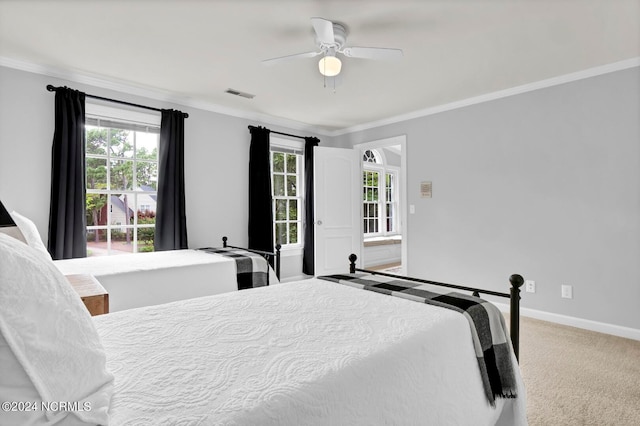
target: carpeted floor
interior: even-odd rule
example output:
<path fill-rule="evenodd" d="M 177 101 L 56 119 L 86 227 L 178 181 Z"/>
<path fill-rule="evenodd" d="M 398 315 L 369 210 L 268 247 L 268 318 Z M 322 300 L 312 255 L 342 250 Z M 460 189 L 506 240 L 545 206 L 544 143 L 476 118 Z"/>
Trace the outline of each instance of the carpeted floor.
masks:
<path fill-rule="evenodd" d="M 527 392 L 527 416 L 531 426 L 600 425 L 640 425 L 640 342 L 529 318 L 522 316 L 520 344 L 520 365 Z"/>

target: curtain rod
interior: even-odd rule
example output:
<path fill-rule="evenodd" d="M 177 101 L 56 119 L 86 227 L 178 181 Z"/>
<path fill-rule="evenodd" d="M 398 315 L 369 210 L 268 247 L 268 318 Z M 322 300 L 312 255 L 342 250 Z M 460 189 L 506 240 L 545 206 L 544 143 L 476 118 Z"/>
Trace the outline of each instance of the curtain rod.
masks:
<path fill-rule="evenodd" d="M 295 135 L 281 132 L 275 131 L 270 130 L 268 129 L 270 133 L 272 133 L 287 136 L 302 139 L 306 139 L 306 137 L 302 136 Z M 255 126 L 249 125 L 248 127 L 250 130 L 260 128 Z"/>
<path fill-rule="evenodd" d="M 86 94 L 84 96 L 91 98 L 111 102 L 131 106 L 151 110 L 155 111 L 162 112 L 162 109 L 133 103 L 114 99 L 94 95 Z M 57 91 L 61 87 L 56 87 L 50 84 L 46 86 L 48 91 L 53 92 Z M 184 119 L 189 117 L 188 114 L 183 112 Z"/>

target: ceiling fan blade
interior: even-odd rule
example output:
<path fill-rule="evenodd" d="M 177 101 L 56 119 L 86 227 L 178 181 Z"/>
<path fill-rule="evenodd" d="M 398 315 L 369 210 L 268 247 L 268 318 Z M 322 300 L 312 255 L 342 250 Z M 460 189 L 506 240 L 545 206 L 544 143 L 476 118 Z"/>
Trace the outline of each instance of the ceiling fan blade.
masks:
<path fill-rule="evenodd" d="M 386 48 L 358 47 L 347 47 L 342 50 L 342 52 L 347 57 L 382 60 L 395 60 L 403 58 L 403 53 L 402 49 Z"/>
<path fill-rule="evenodd" d="M 319 42 L 325 44 L 335 44 L 335 39 L 333 27 L 333 22 L 330 21 L 323 18 L 313 17 L 315 18 L 311 18 L 311 22 L 316 33 Z"/>
<path fill-rule="evenodd" d="M 277 63 L 284 62 L 295 59 L 304 58 L 309 58 L 317 56 L 321 54 L 321 52 L 312 51 L 314 52 L 309 52 L 290 55 L 263 60 L 261 62 L 264 64 L 269 65 Z"/>

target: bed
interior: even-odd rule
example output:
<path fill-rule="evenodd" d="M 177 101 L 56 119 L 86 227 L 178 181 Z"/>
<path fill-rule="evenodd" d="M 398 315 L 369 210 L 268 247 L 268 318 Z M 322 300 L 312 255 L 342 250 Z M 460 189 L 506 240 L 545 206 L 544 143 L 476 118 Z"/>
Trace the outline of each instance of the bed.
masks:
<path fill-rule="evenodd" d="M 256 251 L 228 245 L 228 238 L 224 236 L 222 248 L 212 248 L 192 249 L 81 258 L 75 259 L 55 260 L 54 264 L 64 275 L 87 274 L 94 275 L 110 295 L 110 312 L 139 307 L 160 304 L 178 300 L 217 294 L 257 286 L 279 283 L 280 252 L 278 246 L 274 252 Z M 266 282 L 264 273 L 258 281 L 252 280 L 254 273 L 240 274 L 239 258 L 229 255 L 245 255 L 244 259 L 249 261 L 249 269 L 259 270 L 269 274 Z M 273 258 L 274 268 L 270 267 L 267 262 L 269 257 Z M 259 256 L 248 258 L 251 253 L 259 254 Z"/>
<path fill-rule="evenodd" d="M 6 371 L 0 384 L 0 401 L 68 401 L 65 410 L 26 412 L 11 404 L 0 416 L 1 424 L 46 424 L 175 425 L 314 425 L 343 424 L 366 425 L 393 424 L 526 425 L 526 395 L 513 349 L 508 352 L 514 381 L 510 396 L 489 401 L 478 364 L 473 333 L 465 316 L 453 310 L 362 289 L 320 278 L 179 301 L 91 317 L 57 268 L 24 244 L 0 234 L 0 255 L 4 260 L 0 274 L 0 362 Z M 497 329 L 507 333 L 502 319 Z M 515 279 L 512 286 L 517 290 L 522 283 Z"/>
<path fill-rule="evenodd" d="M 278 243 L 272 252 L 245 248 L 229 245 L 226 235 L 222 240 L 222 247 L 218 248 L 206 247 L 195 250 L 191 249 L 80 258 L 53 261 L 57 268 L 65 275 L 89 274 L 94 276 L 111 296 L 109 306 L 111 312 L 238 290 L 278 283 L 280 276 L 281 247 Z M 33 221 L 15 211 L 8 213 L 0 203 L 0 211 L 8 217 L 15 226 L 0 229 L 17 229 L 13 236 L 24 242 L 50 260 L 50 256 Z"/>

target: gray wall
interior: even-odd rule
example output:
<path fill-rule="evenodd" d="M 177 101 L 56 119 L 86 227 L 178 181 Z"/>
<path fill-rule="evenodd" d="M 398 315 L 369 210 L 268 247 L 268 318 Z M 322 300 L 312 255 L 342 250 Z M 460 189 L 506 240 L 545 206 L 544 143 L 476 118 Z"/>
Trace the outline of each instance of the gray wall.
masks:
<path fill-rule="evenodd" d="M 85 91 L 90 94 L 114 98 L 160 108 L 175 108 L 190 114 L 185 123 L 185 169 L 188 238 L 190 247 L 221 246 L 221 236 L 227 236 L 234 245 L 247 246 L 248 198 L 247 193 L 250 137 L 247 125 L 261 125 L 257 122 L 216 113 L 168 103 L 4 67 L 0 67 L 0 198 L 9 211 L 15 210 L 32 219 L 36 224 L 46 244 L 47 236 L 50 190 L 51 148 L 54 125 L 54 94 L 46 90 L 45 85 L 66 86 Z M 301 275 L 301 260 L 290 256 L 282 261 L 284 275 Z M 273 130 L 308 136 L 319 136 L 314 133 L 288 129 L 266 124 Z"/>
<path fill-rule="evenodd" d="M 468 283 L 501 291 L 513 272 L 536 281 L 537 293 L 523 293 L 522 306 L 533 309 L 622 326 L 640 329 L 640 124 L 640 68 L 634 68 L 394 124 L 339 136 L 332 142 L 342 147 L 403 134 L 407 134 L 408 182 L 408 204 L 416 205 L 416 213 L 408 216 L 408 274 L 442 281 Z M 419 186 L 421 181 L 433 181 L 433 199 L 420 199 Z M 561 284 L 573 285 L 574 298 L 570 300 L 559 297 Z"/>

